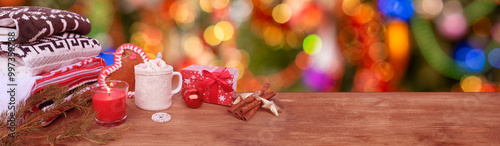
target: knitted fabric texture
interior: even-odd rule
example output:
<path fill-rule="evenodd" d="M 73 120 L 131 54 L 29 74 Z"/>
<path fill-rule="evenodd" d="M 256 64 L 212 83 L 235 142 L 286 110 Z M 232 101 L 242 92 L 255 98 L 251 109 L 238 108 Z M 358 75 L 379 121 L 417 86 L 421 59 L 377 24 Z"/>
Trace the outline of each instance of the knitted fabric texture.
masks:
<path fill-rule="evenodd" d="M 79 86 L 92 81 L 97 81 L 99 73 L 101 72 L 105 65 L 103 58 L 93 57 L 86 60 L 49 72 L 41 75 L 41 78 L 36 80 L 36 83 L 33 89 L 33 94 L 41 90 L 46 86 L 52 84 L 57 83 L 61 86 L 67 86 L 71 90 Z"/>
<path fill-rule="evenodd" d="M 41 90 L 48 85 L 52 84 L 57 83 L 61 86 L 69 87 L 68 92 L 84 84 L 96 82 L 98 77 L 98 73 L 104 68 L 105 64 L 104 60 L 101 58 L 93 57 L 83 61 L 66 66 L 44 74 L 39 76 L 31 77 L 26 79 L 35 79 L 35 82 L 26 81 L 28 82 L 19 81 L 22 83 L 18 83 L 18 87 L 24 93 L 28 93 L 16 97 L 16 104 L 18 104 L 22 101 L 29 100 L 29 96 L 33 93 L 35 93 Z M 50 124 L 57 116 L 47 119 L 43 120 L 44 125 Z M 53 110 L 53 105 L 49 105 L 42 108 L 42 110 Z M 6 104 L 4 105 L 0 105 L 0 112 L 7 110 Z M 0 92 L 1 97 L 8 97 L 7 92 Z M 67 101 L 73 97 L 69 96 L 62 100 Z M 32 112 L 35 112 L 39 110 L 38 107 L 34 107 Z M 56 109 L 63 111 L 70 110 L 68 109 Z M 0 85 L 0 89 L 4 89 Z M 22 88 L 19 86 L 22 85 Z"/>
<path fill-rule="evenodd" d="M 41 38 L 48 36 L 65 32 L 71 32 L 84 35 L 88 34 L 91 30 L 90 20 L 84 16 L 78 13 L 41 7 L 27 6 L 18 6 L 14 7 L 0 7 L 0 27 L 9 28 L 15 28 L 16 32 L 16 39 L 14 43 L 21 44 L 35 41 Z M 7 32 L 0 32 L 3 34 Z M 7 41 L 5 40 L 0 40 L 1 41 Z"/>
<path fill-rule="evenodd" d="M 103 58 L 94 57 L 53 71 L 43 74 L 40 79 L 37 80 L 34 88 L 33 89 L 33 94 L 39 91 L 48 85 L 55 83 L 58 83 L 59 85 L 68 87 L 68 92 L 77 88 L 85 84 L 93 83 L 97 82 L 99 72 L 101 72 L 105 65 Z M 66 111 L 72 108 L 64 109 L 55 109 L 53 104 L 42 107 L 41 108 L 42 111 L 55 110 Z M 49 125 L 53 121 L 59 116 L 54 116 L 54 117 L 42 120 L 42 125 Z M 65 102 L 74 97 L 69 96 L 62 100 L 66 101 Z M 88 88 L 83 90 L 82 93 L 88 90 Z"/>
<path fill-rule="evenodd" d="M 101 45 L 96 39 L 72 33 L 62 33 L 64 34 L 50 36 L 27 44 L 16 44 L 14 52 L 17 67 L 16 72 L 16 76 L 34 76 L 74 63 L 93 57 L 98 55 L 101 50 Z M 4 53 L 8 54 L 8 43 L 0 43 L 0 54 Z M 6 55 L 0 57 L 0 60 L 7 60 Z M 7 73 L 3 72 L 1 73 L 5 74 Z"/>
<path fill-rule="evenodd" d="M 68 87 L 68 92 L 69 92 L 85 84 L 93 83 L 97 82 L 98 75 L 102 70 L 105 65 L 103 58 L 93 57 L 86 60 L 52 71 L 41 75 L 39 79 L 37 79 L 33 89 L 32 93 L 38 92 L 48 85 L 56 83 L 62 86 Z M 45 106 L 41 107 L 40 104 L 36 107 L 32 107 L 32 112 L 37 112 L 38 110 L 42 110 L 46 111 L 53 110 L 66 111 L 72 108 L 64 109 L 55 109 L 53 104 L 49 104 Z M 45 119 L 41 121 L 44 126 L 48 125 L 58 117 L 57 115 L 50 118 Z M 63 98 L 64 102 L 69 101 L 74 96 L 70 96 Z"/>

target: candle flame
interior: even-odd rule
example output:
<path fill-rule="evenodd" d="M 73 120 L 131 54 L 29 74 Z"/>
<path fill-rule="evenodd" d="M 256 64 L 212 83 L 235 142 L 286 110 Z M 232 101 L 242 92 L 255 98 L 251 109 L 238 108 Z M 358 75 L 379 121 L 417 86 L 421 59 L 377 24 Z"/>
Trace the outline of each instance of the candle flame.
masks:
<path fill-rule="evenodd" d="M 111 88 L 107 87 L 108 94 L 108 98 L 110 95 L 110 89 Z M 112 81 L 110 84 L 110 87 L 113 87 L 114 85 Z"/>

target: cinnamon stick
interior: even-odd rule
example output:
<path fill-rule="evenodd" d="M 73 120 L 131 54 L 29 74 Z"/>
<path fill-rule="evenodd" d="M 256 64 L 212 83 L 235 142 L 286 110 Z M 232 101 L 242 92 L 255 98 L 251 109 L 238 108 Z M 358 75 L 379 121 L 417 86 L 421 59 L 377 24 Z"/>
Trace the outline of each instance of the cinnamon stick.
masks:
<path fill-rule="evenodd" d="M 252 95 L 252 96 L 245 99 L 244 99 L 237 104 L 235 105 L 233 105 L 229 108 L 231 109 L 226 110 L 230 113 L 233 113 L 234 112 L 245 104 L 253 102 L 255 99 L 254 95 Z M 263 96 L 266 90 L 267 90 L 270 88 L 270 84 L 268 83 L 267 83 L 261 88 L 260 92 L 261 91 L 259 95 L 257 96 Z"/>
<path fill-rule="evenodd" d="M 248 104 L 244 106 L 239 110 L 235 113 L 245 114 L 246 113 L 255 107 L 256 107 L 260 106 L 262 102 L 259 100 L 255 101 L 254 101 L 249 104 Z"/>
<path fill-rule="evenodd" d="M 270 83 L 266 83 L 261 89 L 260 92 L 261 90 L 261 94 L 258 96 L 263 96 L 266 90 L 268 90 L 270 87 Z"/>
<path fill-rule="evenodd" d="M 263 95 L 261 97 L 268 100 L 276 95 L 276 92 L 272 91 L 268 92 L 267 92 Z"/>
<path fill-rule="evenodd" d="M 255 107 L 248 112 L 240 118 L 244 121 L 248 121 L 252 116 L 253 118 L 253 116 L 260 108 L 260 106 L 257 106 Z"/>
<path fill-rule="evenodd" d="M 243 115 L 244 114 L 242 114 L 238 112 L 234 112 L 233 115 L 235 117 L 239 119 L 241 119 Z"/>
<path fill-rule="evenodd" d="M 241 101 L 237 104 L 236 105 L 232 105 L 227 111 L 230 113 L 232 113 L 236 111 L 238 109 L 245 104 L 250 103 L 255 100 L 255 99 L 254 95 L 250 95 L 252 96 L 248 97 L 245 99 Z"/>
<path fill-rule="evenodd" d="M 254 101 L 248 104 L 243 107 L 238 111 L 240 114 L 244 114 L 248 112 L 255 107 L 261 107 L 259 106 L 263 103 L 262 102 L 261 100 L 254 100 Z M 269 99 L 275 96 L 277 94 L 273 91 L 269 92 L 268 92 L 263 95 L 262 98 L 267 99 Z M 249 98 L 251 98 L 250 96 Z"/>

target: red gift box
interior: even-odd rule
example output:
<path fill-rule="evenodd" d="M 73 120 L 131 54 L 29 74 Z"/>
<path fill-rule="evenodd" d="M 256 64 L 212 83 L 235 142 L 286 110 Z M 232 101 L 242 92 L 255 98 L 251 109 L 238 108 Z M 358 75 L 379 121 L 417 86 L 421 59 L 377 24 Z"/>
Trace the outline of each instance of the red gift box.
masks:
<path fill-rule="evenodd" d="M 198 89 L 202 95 L 204 102 L 207 102 L 221 105 L 230 106 L 232 105 L 233 98 L 235 94 L 237 83 L 238 74 L 239 70 L 235 68 L 231 68 L 210 66 L 195 65 L 191 65 L 181 70 L 182 78 L 183 76 L 182 91 L 184 92 L 190 89 Z"/>

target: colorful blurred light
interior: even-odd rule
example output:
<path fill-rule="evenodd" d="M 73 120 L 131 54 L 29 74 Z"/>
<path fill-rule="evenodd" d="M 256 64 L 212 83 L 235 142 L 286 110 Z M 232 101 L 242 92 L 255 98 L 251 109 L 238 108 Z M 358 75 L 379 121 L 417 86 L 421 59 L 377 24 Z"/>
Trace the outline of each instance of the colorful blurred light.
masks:
<path fill-rule="evenodd" d="M 20 6 L 27 3 L 25 2 L 28 0 L 7 0 L 5 1 L 0 1 L 0 5 L 3 6 Z M 46 2 L 40 2 L 41 3 L 48 3 Z M 33 1 L 35 2 L 39 2 L 39 1 Z M 59 3 L 58 1 L 57 3 Z"/>
<path fill-rule="evenodd" d="M 313 91 L 317 91 L 315 92 L 322 91 L 326 91 L 332 85 L 333 81 L 329 76 L 329 75 L 323 72 L 315 70 L 314 68 L 310 68 L 306 70 L 305 69 L 303 76 L 303 80 L 307 87 L 308 87 Z"/>
<path fill-rule="evenodd" d="M 146 42 L 145 42 L 144 38 L 145 38 L 148 36 L 142 32 L 136 32 L 132 34 L 130 38 L 130 42 L 139 46 L 144 46 Z"/>
<path fill-rule="evenodd" d="M 270 84 L 274 86 L 275 85 L 277 86 L 273 87 L 271 85 L 271 88 L 270 89 L 274 91 L 278 91 L 282 89 L 284 84 L 284 83 L 283 79 L 284 81 L 285 76 L 281 76 L 280 74 L 274 74 L 269 76 L 270 82 Z"/>
<path fill-rule="evenodd" d="M 455 13 L 453 14 L 445 15 L 440 19 L 437 22 L 438 27 L 438 31 L 446 38 L 452 40 L 456 40 L 462 38 L 467 32 L 467 21 L 464 15 L 459 13 Z"/>
<path fill-rule="evenodd" d="M 355 8 L 361 3 L 360 0 L 344 0 L 342 3 L 342 9 L 346 15 L 353 16 L 355 15 Z"/>
<path fill-rule="evenodd" d="M 461 87 L 464 92 L 479 92 L 481 90 L 482 86 L 482 82 L 481 78 L 480 78 L 476 76 L 472 75 L 470 76 L 464 76 L 461 81 L 460 84 Z"/>
<path fill-rule="evenodd" d="M 231 7 L 229 15 L 233 19 L 236 24 L 237 28 L 239 25 L 239 24 L 249 19 L 249 17 L 252 13 L 253 9 L 253 3 L 247 0 L 235 0 L 231 3 Z"/>
<path fill-rule="evenodd" d="M 352 45 L 345 49 L 342 53 L 347 61 L 352 64 L 357 65 L 359 62 L 363 57 L 366 52 L 365 51 L 363 48 L 362 44 L 358 42 L 354 42 Z"/>
<path fill-rule="evenodd" d="M 200 8 L 204 11 L 208 13 L 211 13 L 212 11 L 211 0 L 199 0 Z"/>
<path fill-rule="evenodd" d="M 416 3 L 416 9 L 419 14 L 426 18 L 433 18 L 440 14 L 443 8 L 443 1 L 439 0 L 417 0 Z"/>
<path fill-rule="evenodd" d="M 366 35 L 367 33 L 369 37 L 385 38 L 385 32 L 386 30 L 385 25 L 379 22 L 373 21 L 366 23 L 367 27 L 366 28 Z"/>
<path fill-rule="evenodd" d="M 381 91 L 380 87 L 379 89 L 380 83 L 376 77 L 375 76 L 372 70 L 366 69 L 362 69 L 357 71 L 355 77 L 354 82 L 354 86 L 352 90 L 352 91 L 357 92 L 381 92 Z"/>
<path fill-rule="evenodd" d="M 155 58 L 157 54 L 157 53 L 165 51 L 164 50 L 163 44 L 159 43 L 161 44 L 151 45 L 146 44 L 145 46 L 142 46 L 143 50 L 145 51 L 147 56 L 149 57 L 147 58 Z"/>
<path fill-rule="evenodd" d="M 379 8 L 381 12 L 388 16 L 392 16 L 397 18 L 405 20 L 409 20 L 412 16 L 414 12 L 413 2 L 410 0 L 379 0 L 378 3 Z"/>
<path fill-rule="evenodd" d="M 461 2 L 458 0 L 449 0 L 444 3 L 442 12 L 444 16 L 446 16 L 452 14 L 463 14 L 463 8 Z"/>
<path fill-rule="evenodd" d="M 200 65 L 212 65 L 216 64 L 216 66 L 222 66 L 222 64 L 220 63 L 213 63 L 215 62 L 219 62 L 216 57 L 211 50 L 205 49 L 203 49 L 202 53 L 197 57 L 195 59 L 195 63 L 199 64 Z"/>
<path fill-rule="evenodd" d="M 172 21 L 170 20 L 173 19 L 169 11 L 171 6 L 175 1 L 163 1 L 159 4 L 158 5 L 158 12 L 160 16 L 164 19 L 168 21 Z"/>
<path fill-rule="evenodd" d="M 492 50 L 491 50 L 488 55 L 488 61 L 489 63 L 492 67 L 500 69 L 500 48 L 496 48 Z"/>
<path fill-rule="evenodd" d="M 241 50 L 235 48 L 231 49 L 232 51 L 225 56 L 228 57 L 229 60 L 236 60 L 243 64 L 244 65 L 243 55 Z"/>
<path fill-rule="evenodd" d="M 373 19 L 375 13 L 372 6 L 368 4 L 360 4 L 362 5 L 358 5 L 355 9 L 354 19 L 359 23 L 362 24 L 366 23 Z"/>
<path fill-rule="evenodd" d="M 372 60 L 377 61 L 382 61 L 386 59 L 388 55 L 388 50 L 386 48 L 385 44 L 380 42 L 375 42 L 377 43 L 372 44 L 369 49 L 368 52 L 369 55 Z"/>
<path fill-rule="evenodd" d="M 310 56 L 306 53 L 303 51 L 302 51 L 298 53 L 295 60 L 295 63 L 299 69 L 303 70 L 307 69 L 311 66 L 309 62 L 309 58 Z"/>
<path fill-rule="evenodd" d="M 465 62 L 467 66 L 470 70 L 474 72 L 478 72 L 482 71 L 485 65 L 486 60 L 485 55 L 483 50 L 479 49 L 473 49 L 467 53 L 465 58 Z"/>
<path fill-rule="evenodd" d="M 131 30 L 135 32 L 131 35 L 130 42 L 137 45 L 143 49 L 146 53 L 149 58 L 153 57 L 154 58 L 158 52 L 162 52 L 164 51 L 164 47 L 162 42 L 163 36 L 162 32 L 159 28 L 155 27 L 152 26 L 145 23 L 137 22 L 132 25 Z"/>
<path fill-rule="evenodd" d="M 486 17 L 482 17 L 475 21 L 472 26 L 473 33 L 479 36 L 488 36 L 491 32 L 492 25 L 490 19 Z"/>
<path fill-rule="evenodd" d="M 245 68 L 243 64 L 242 65 L 241 61 L 237 60 L 232 60 L 228 62 L 225 65 L 225 67 L 236 68 L 238 69 L 238 80 L 242 78 L 244 74 L 245 70 Z"/>
<path fill-rule="evenodd" d="M 104 46 L 111 44 L 115 47 L 121 43 L 129 41 L 143 48 L 149 58 L 154 58 L 157 52 L 165 53 L 163 59 L 177 69 L 193 64 L 234 67 L 240 69 L 238 92 L 252 92 L 260 89 L 266 81 L 272 84 L 272 91 L 328 91 L 345 90 L 374 92 L 383 91 L 442 91 L 451 86 L 451 91 L 482 92 L 495 92 L 500 90 L 497 75 L 500 64 L 500 25 L 497 14 L 500 2 L 455 0 L 397 0 L 281 0 L 193 0 L 151 1 L 129 0 L 131 4 L 118 11 L 113 11 L 118 17 L 110 17 L 96 26 L 99 32 L 89 35 L 102 41 Z M 108 6 L 98 3 L 87 5 L 76 3 L 68 10 L 96 14 L 101 14 L 99 10 Z M 407 68 L 419 72 L 430 72 L 422 76 L 400 78 Z M 286 54 L 283 59 L 269 62 L 263 58 Z M 93 23 L 103 16 L 113 16 L 108 15 L 88 16 Z M 111 64 L 114 58 L 103 54 L 107 64 Z M 423 57 L 427 62 L 426 67 L 417 65 Z M 417 82 L 424 76 L 434 82 Z M 107 32 L 114 40 L 103 39 Z M 269 66 L 266 68 L 256 68 L 255 64 Z M 445 76 L 458 82 L 438 78 Z M 421 53 L 411 54 L 418 50 L 410 49 L 420 49 Z M 439 73 L 430 71 L 431 67 Z M 279 51 L 266 49 L 284 49 Z M 112 7 L 106 10 L 117 10 Z M 414 11 L 419 14 L 413 16 Z"/>
<path fill-rule="evenodd" d="M 495 85 L 491 83 L 485 83 L 482 85 L 482 89 L 481 87 L 480 92 L 497 92 L 497 89 Z"/>
<path fill-rule="evenodd" d="M 187 57 L 192 58 L 197 58 L 203 51 L 203 45 L 199 37 L 193 34 L 189 34 L 191 35 L 186 35 L 183 39 L 182 43 L 182 47 Z"/>
<path fill-rule="evenodd" d="M 211 0 L 211 4 L 213 8 L 218 9 L 222 9 L 228 6 L 229 2 L 229 0 Z"/>
<path fill-rule="evenodd" d="M 148 45 L 153 46 L 155 46 L 162 43 L 163 36 L 162 32 L 159 28 L 148 25 L 142 25 L 145 27 L 141 29 L 145 34 L 145 41 Z M 157 50 L 160 51 L 162 50 Z"/>
<path fill-rule="evenodd" d="M 339 44 L 343 46 L 343 47 L 347 47 L 349 45 L 353 42 L 357 41 L 359 39 L 361 31 L 360 33 L 358 30 L 351 26 L 346 26 L 342 28 L 340 28 L 338 35 L 338 40 Z"/>
<path fill-rule="evenodd" d="M 393 67 L 390 63 L 383 61 L 376 63 L 373 69 L 376 78 L 381 81 L 386 82 L 390 81 L 393 77 L 395 72 Z"/>
<path fill-rule="evenodd" d="M 177 1 L 173 3 L 170 8 L 170 13 L 171 17 L 175 19 L 175 21 L 179 24 L 184 24 L 193 22 L 196 16 L 196 13 L 193 7 L 189 4 L 185 2 L 179 1 Z"/>
<path fill-rule="evenodd" d="M 288 23 L 289 23 L 291 27 L 295 32 L 299 32 L 312 33 L 317 30 L 318 25 L 325 19 L 327 19 L 323 17 L 326 17 L 321 8 L 314 4 L 308 3 L 302 7 L 304 7 L 304 9 L 303 10 L 299 12 L 293 13 L 293 18 L 290 19 Z"/>
<path fill-rule="evenodd" d="M 334 41 L 322 41 L 321 48 L 318 52 L 311 56 L 309 60 L 311 63 L 311 67 L 318 71 L 328 74 L 331 78 L 335 80 L 341 78 L 344 69 L 343 64 L 344 59 L 341 54 L 341 50 L 338 50 L 338 44 Z M 323 31 L 317 31 L 317 35 L 323 40 L 336 40 L 335 36 L 335 32 L 333 28 L 328 25 L 320 25 L 318 29 Z"/>
<path fill-rule="evenodd" d="M 292 11 L 290 7 L 286 4 L 280 4 L 273 8 L 272 12 L 272 16 L 274 20 L 278 23 L 285 23 L 290 20 L 290 19 L 292 15 Z"/>
<path fill-rule="evenodd" d="M 275 3 L 275 0 L 252 0 L 258 8 L 264 10 L 271 7 L 274 1 Z"/>
<path fill-rule="evenodd" d="M 409 52 L 409 38 L 408 25 L 401 21 L 396 21 L 398 20 L 390 22 L 387 26 L 387 32 L 386 43 L 389 50 L 389 59 L 397 62 L 401 61 L 406 58 Z"/>
<path fill-rule="evenodd" d="M 443 44 L 442 40 L 438 39 L 432 28 L 430 21 L 423 19 L 419 17 L 415 17 L 410 21 L 414 38 L 417 45 L 422 54 L 422 55 L 431 67 L 438 72 L 443 75 L 453 79 L 460 80 L 464 76 L 464 72 L 457 66 L 454 60 L 448 56 L 449 52 L 445 52 L 446 49 L 442 49 Z"/>
<path fill-rule="evenodd" d="M 289 47 L 290 46 L 291 48 L 295 48 L 297 46 L 298 40 L 299 39 L 297 34 L 295 32 L 289 31 L 286 34 L 286 41 Z"/>
<path fill-rule="evenodd" d="M 491 30 L 491 35 L 494 41 L 497 41 L 495 42 L 500 43 L 500 23 L 496 23 L 496 25 L 495 23 Z"/>
<path fill-rule="evenodd" d="M 250 57 L 249 53 L 245 50 L 240 50 L 240 52 L 242 59 L 241 59 L 243 64 L 246 66 L 248 66 L 249 63 L 251 58 Z"/>
<path fill-rule="evenodd" d="M 315 34 L 311 34 L 306 37 L 303 42 L 303 48 L 306 53 L 310 55 L 313 55 L 317 53 L 321 50 L 322 46 L 322 42 L 321 38 L 317 35 Z"/>
<path fill-rule="evenodd" d="M 222 38 L 223 38 L 223 31 L 219 28 L 217 29 L 217 33 L 215 32 L 216 30 L 214 25 L 210 25 L 204 32 L 204 38 L 206 43 L 212 46 L 218 45 L 221 41 L 222 40 L 218 38 Z M 220 36 L 218 37 L 216 35 L 216 34 Z M 222 37 L 220 35 L 222 34 Z"/>
<path fill-rule="evenodd" d="M 263 36 L 264 40 L 268 45 L 273 46 L 282 45 L 284 42 L 284 35 L 281 27 L 280 27 L 273 25 L 269 24 L 265 26 L 264 27 Z M 278 49 L 281 48 L 280 46 Z"/>
<path fill-rule="evenodd" d="M 216 24 L 214 29 L 220 29 L 222 30 L 222 34 L 216 34 L 217 38 L 221 40 L 222 41 L 226 41 L 232 38 L 234 33 L 234 28 L 232 24 L 227 21 L 221 21 Z M 219 33 L 220 33 L 220 30 L 215 31 Z M 223 36 L 220 36 L 221 35 Z"/>
<path fill-rule="evenodd" d="M 217 39 L 221 41 L 224 39 L 224 31 L 222 27 L 219 26 L 221 25 L 215 25 L 213 29 L 214 30 L 214 34 Z"/>
<path fill-rule="evenodd" d="M 483 36 L 475 35 L 476 34 L 468 36 L 467 40 L 466 40 L 469 45 L 473 48 L 486 48 L 490 42 L 491 40 L 491 38 L 487 36 Z M 491 49 L 493 49 L 492 47 Z"/>
<path fill-rule="evenodd" d="M 387 46 L 389 54 L 387 59 L 394 69 L 394 75 L 393 79 L 397 80 L 403 76 L 406 71 L 408 64 L 410 53 L 410 42 L 408 26 L 405 22 L 398 20 L 392 20 L 387 26 L 386 37 L 385 39 Z"/>
<path fill-rule="evenodd" d="M 458 45 L 454 52 L 454 56 L 453 57 L 458 66 L 459 66 L 464 69 L 468 69 L 468 68 L 465 62 L 467 53 L 471 51 L 472 49 L 469 45 L 465 43 L 462 43 Z"/>

